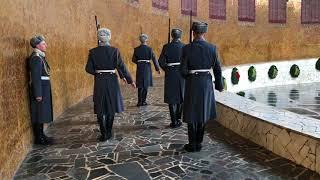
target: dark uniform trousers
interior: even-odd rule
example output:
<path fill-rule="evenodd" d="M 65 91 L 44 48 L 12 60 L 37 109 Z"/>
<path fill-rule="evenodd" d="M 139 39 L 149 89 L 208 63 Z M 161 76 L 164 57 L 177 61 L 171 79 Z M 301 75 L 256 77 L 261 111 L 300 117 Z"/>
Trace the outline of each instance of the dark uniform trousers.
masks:
<path fill-rule="evenodd" d="M 179 122 L 181 125 L 181 123 L 180 119 L 181 121 L 182 108 L 182 104 L 169 104 L 169 108 L 171 120 L 171 122 L 170 126 L 173 127 L 177 126 L 178 125 L 179 127 Z"/>
<path fill-rule="evenodd" d="M 201 122 L 194 122 L 192 123 L 188 123 L 188 137 L 190 148 L 193 149 L 200 150 L 201 148 L 201 144 L 203 141 L 204 132 L 205 128 L 205 124 Z"/>
<path fill-rule="evenodd" d="M 146 100 L 148 92 L 148 88 L 138 88 L 138 104 L 141 104 L 146 102 Z"/>
<path fill-rule="evenodd" d="M 101 114 L 97 114 L 97 117 L 100 128 L 100 130 L 102 137 L 107 138 L 105 139 L 110 139 L 112 136 L 112 130 L 114 118 L 114 113 L 113 115 Z"/>

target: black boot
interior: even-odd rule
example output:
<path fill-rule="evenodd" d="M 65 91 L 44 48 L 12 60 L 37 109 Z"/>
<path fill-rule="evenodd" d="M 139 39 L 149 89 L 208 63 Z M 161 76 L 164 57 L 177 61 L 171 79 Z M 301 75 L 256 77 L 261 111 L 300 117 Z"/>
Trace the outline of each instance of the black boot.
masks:
<path fill-rule="evenodd" d="M 138 101 L 137 106 L 139 106 L 137 107 L 142 106 L 143 102 L 142 97 L 142 92 L 143 94 L 142 90 L 143 92 L 142 88 L 138 88 Z"/>
<path fill-rule="evenodd" d="M 183 104 L 177 104 L 176 116 L 177 120 L 179 120 L 180 122 L 182 114 L 182 110 Z"/>
<path fill-rule="evenodd" d="M 37 123 L 34 123 L 33 126 L 34 140 L 34 144 L 43 145 L 48 145 L 48 144 L 45 140 L 41 135 L 41 125 Z"/>
<path fill-rule="evenodd" d="M 142 106 L 145 106 L 149 104 L 146 102 L 148 90 L 147 88 L 143 88 L 142 91 Z"/>
<path fill-rule="evenodd" d="M 103 141 L 102 142 L 107 140 L 106 127 L 107 127 L 106 116 L 104 115 L 98 115 L 97 119 L 98 117 L 98 119 L 100 130 L 101 135 L 100 136 L 98 139 L 99 141 Z"/>
<path fill-rule="evenodd" d="M 169 104 L 169 109 L 171 121 L 170 126 L 171 128 L 175 128 L 176 126 L 176 113 L 175 115 L 176 105 L 174 104 Z"/>
<path fill-rule="evenodd" d="M 185 145 L 184 144 L 184 149 L 189 152 L 195 152 L 196 150 L 196 131 L 195 131 L 196 129 L 192 123 L 188 123 L 188 137 L 189 143 Z"/>
<path fill-rule="evenodd" d="M 177 119 L 177 114 L 176 116 L 178 108 L 177 104 L 169 104 L 169 109 L 170 113 L 171 121 L 170 127 L 172 128 L 176 128 L 181 126 L 182 122 Z"/>
<path fill-rule="evenodd" d="M 40 130 L 38 131 L 40 131 L 40 135 L 44 140 L 47 144 L 52 144 L 53 142 L 53 138 L 51 137 L 46 136 L 44 132 L 44 124 L 42 123 L 40 124 L 39 125 Z"/>
<path fill-rule="evenodd" d="M 111 139 L 112 135 L 112 130 L 114 118 L 114 115 L 110 116 L 108 116 L 107 122 L 107 126 L 106 130 L 107 130 L 106 134 L 106 138 L 109 139 Z"/>
<path fill-rule="evenodd" d="M 182 124 L 181 119 L 182 109 L 182 105 L 181 104 L 177 104 L 176 107 L 176 113 L 175 111 L 176 117 L 176 121 L 177 127 L 180 127 Z"/>
<path fill-rule="evenodd" d="M 196 151 L 201 151 L 202 146 L 201 144 L 203 141 L 204 133 L 205 125 L 201 123 L 199 123 L 197 127 L 197 135 L 196 139 L 197 137 L 196 147 Z"/>

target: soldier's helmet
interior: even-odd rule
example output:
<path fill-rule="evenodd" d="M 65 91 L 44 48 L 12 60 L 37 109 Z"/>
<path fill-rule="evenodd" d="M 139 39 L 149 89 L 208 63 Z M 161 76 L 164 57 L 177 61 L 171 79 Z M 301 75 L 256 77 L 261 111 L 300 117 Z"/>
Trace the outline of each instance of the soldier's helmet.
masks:
<path fill-rule="evenodd" d="M 45 40 L 44 36 L 40 35 L 36 35 L 30 39 L 30 46 L 31 44 L 32 48 L 37 48 L 35 47 L 43 41 L 45 41 Z"/>
<path fill-rule="evenodd" d="M 204 22 L 196 21 L 194 22 L 193 22 L 192 26 L 192 30 L 196 33 L 206 33 L 208 30 L 208 24 Z"/>
<path fill-rule="evenodd" d="M 171 35 L 173 39 L 177 39 L 181 38 L 182 34 L 182 30 L 177 28 L 175 28 L 171 30 Z"/>

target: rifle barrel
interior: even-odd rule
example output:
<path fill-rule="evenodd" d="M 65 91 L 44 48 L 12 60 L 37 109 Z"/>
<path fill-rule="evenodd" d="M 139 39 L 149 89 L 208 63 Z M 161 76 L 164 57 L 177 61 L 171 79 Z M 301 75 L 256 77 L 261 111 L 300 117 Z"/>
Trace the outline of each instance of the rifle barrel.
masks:
<path fill-rule="evenodd" d="M 190 25 L 189 38 L 189 43 L 193 42 L 192 41 L 192 15 L 193 11 L 192 13 L 192 8 L 191 6 L 190 15 Z"/>
<path fill-rule="evenodd" d="M 168 43 L 170 43 L 170 37 L 171 23 L 171 19 L 169 17 L 169 21 L 168 32 Z"/>

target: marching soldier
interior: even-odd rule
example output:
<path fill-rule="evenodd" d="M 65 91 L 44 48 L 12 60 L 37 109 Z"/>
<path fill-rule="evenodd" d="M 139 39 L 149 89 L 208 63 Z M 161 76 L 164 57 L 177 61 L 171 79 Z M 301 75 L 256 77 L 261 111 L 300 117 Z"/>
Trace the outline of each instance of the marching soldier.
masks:
<path fill-rule="evenodd" d="M 120 77 L 120 78 L 129 84 L 134 88 L 136 87 L 135 83 L 132 80 L 131 76 L 123 62 L 122 58 L 118 49 L 114 47 L 110 46 L 111 32 L 109 29 L 104 28 L 100 28 L 98 31 L 99 46 L 90 50 L 86 67 L 86 71 L 90 74 L 94 75 L 94 91 L 93 95 L 94 107 L 94 113 L 97 114 L 97 118 L 99 123 L 101 135 L 99 138 L 100 141 L 106 141 L 112 137 L 112 130 L 114 117 L 115 113 L 119 113 L 124 110 L 123 99 L 120 90 L 119 84 L 115 70 L 116 68 Z"/>
<path fill-rule="evenodd" d="M 31 118 L 33 127 L 34 139 L 35 144 L 47 145 L 52 143 L 52 138 L 46 136 L 43 131 L 43 127 L 44 123 L 51 123 L 53 120 L 52 99 L 50 79 L 50 68 L 46 58 L 45 52 L 46 52 L 47 45 L 43 36 L 37 35 L 30 39 L 30 44 L 34 49 L 29 59 L 28 65 L 30 73 L 31 80 L 30 87 L 30 98 Z"/>
<path fill-rule="evenodd" d="M 147 45 L 148 36 L 145 34 L 141 34 L 139 38 L 141 45 L 135 48 L 134 49 L 134 53 L 132 59 L 132 60 L 136 65 L 137 63 L 136 78 L 136 82 L 138 89 L 138 102 L 137 106 L 143 106 L 147 105 L 146 100 L 149 86 L 153 86 L 152 72 L 151 67 L 151 63 L 150 61 L 152 60 L 156 70 L 160 75 L 160 71 L 158 62 L 152 49 L 148 46 Z"/>
<path fill-rule="evenodd" d="M 216 116 L 216 109 L 213 85 L 210 71 L 213 69 L 215 80 L 215 89 L 222 91 L 223 89 L 221 68 L 216 46 L 209 43 L 203 38 L 208 29 L 207 23 L 201 22 L 193 22 L 192 29 L 194 38 L 192 42 L 183 48 L 181 63 L 181 74 L 186 80 L 184 105 L 183 110 L 183 121 L 188 123 L 188 135 L 189 143 L 184 146 L 185 150 L 190 152 L 199 151 L 201 150 L 205 126 L 206 122 L 210 119 L 214 119 Z"/>
<path fill-rule="evenodd" d="M 184 92 L 184 88 L 185 82 L 181 75 L 180 70 L 180 60 L 182 52 L 182 49 L 184 45 L 181 41 L 182 30 L 178 29 L 172 29 L 171 34 L 173 40 L 169 43 L 163 46 L 162 52 L 160 56 L 159 61 L 160 66 L 165 72 L 164 102 L 169 104 L 169 109 L 170 113 L 171 121 L 170 127 L 175 128 L 181 126 L 181 119 L 182 107 Z"/>

